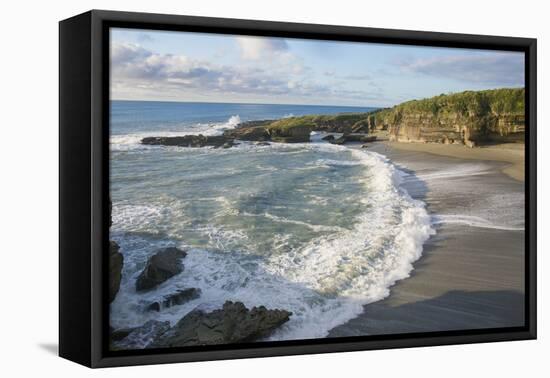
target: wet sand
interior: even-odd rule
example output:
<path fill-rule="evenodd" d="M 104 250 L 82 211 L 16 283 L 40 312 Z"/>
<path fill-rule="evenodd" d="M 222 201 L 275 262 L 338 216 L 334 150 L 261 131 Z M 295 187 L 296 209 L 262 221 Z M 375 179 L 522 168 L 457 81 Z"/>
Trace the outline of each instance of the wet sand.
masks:
<path fill-rule="evenodd" d="M 409 151 L 426 152 L 432 154 L 471 160 L 482 160 L 497 161 L 509 163 L 502 168 L 502 172 L 517 180 L 524 181 L 525 171 L 525 145 L 517 143 L 503 144 L 471 148 L 461 145 L 446 145 L 431 143 L 432 144 L 418 143 L 407 143 L 387 142 L 386 144 L 394 149 L 405 151 Z"/>
<path fill-rule="evenodd" d="M 523 182 L 512 177 L 520 177 L 521 155 L 515 146 L 508 152 L 495 148 L 478 151 L 459 146 L 417 145 L 385 142 L 372 144 L 370 150 L 384 154 L 408 175 L 404 184 L 410 195 L 425 202 L 434 222 L 437 233 L 425 244 L 423 255 L 416 263 L 410 277 L 400 281 L 392 287 L 390 295 L 384 300 L 366 305 L 362 315 L 330 331 L 329 337 L 490 328 L 522 326 L 524 322 L 524 232 L 521 226 L 523 206 Z M 461 155 L 474 152 L 466 159 Z M 472 160 L 473 156 L 484 160 Z"/>

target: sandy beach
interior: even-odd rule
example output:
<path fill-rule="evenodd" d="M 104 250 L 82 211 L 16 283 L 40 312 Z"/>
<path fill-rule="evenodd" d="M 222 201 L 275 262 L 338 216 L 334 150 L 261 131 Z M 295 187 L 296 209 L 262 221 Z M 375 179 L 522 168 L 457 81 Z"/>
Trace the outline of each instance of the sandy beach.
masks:
<path fill-rule="evenodd" d="M 461 146 L 394 143 L 374 143 L 369 150 L 384 154 L 406 173 L 404 186 L 412 197 L 424 201 L 432 217 L 437 233 L 425 244 L 422 257 L 414 264 L 414 270 L 409 278 L 400 281 L 392 287 L 390 295 L 384 300 L 366 305 L 362 315 L 330 331 L 329 337 L 454 330 L 522 326 L 524 321 L 524 248 L 523 211 L 524 207 L 523 186 L 523 151 L 521 145 L 508 145 L 471 149 Z"/>

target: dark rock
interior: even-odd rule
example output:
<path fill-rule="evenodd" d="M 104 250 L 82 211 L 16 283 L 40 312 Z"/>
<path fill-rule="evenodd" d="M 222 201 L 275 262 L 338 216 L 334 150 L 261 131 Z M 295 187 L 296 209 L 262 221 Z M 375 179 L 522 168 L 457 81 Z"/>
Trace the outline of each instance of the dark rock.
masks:
<path fill-rule="evenodd" d="M 154 302 L 147 306 L 147 311 L 153 311 L 160 312 L 161 308 L 161 303 L 159 302 Z"/>
<path fill-rule="evenodd" d="M 268 142 L 261 141 L 259 142 L 254 143 L 255 145 L 260 146 L 268 146 L 272 145 Z"/>
<path fill-rule="evenodd" d="M 152 311 L 160 311 L 161 309 L 183 304 L 199 297 L 201 293 L 201 290 L 197 288 L 190 288 L 186 289 L 178 290 L 174 293 L 170 294 L 166 296 L 160 301 L 154 302 L 150 304 L 147 308 L 147 310 Z"/>
<path fill-rule="evenodd" d="M 330 140 L 329 139 L 329 143 L 333 144 L 340 145 L 344 144 L 346 142 L 346 138 L 343 136 L 340 137 L 336 139 Z"/>
<path fill-rule="evenodd" d="M 139 327 L 131 327 L 129 328 L 122 328 L 114 330 L 113 329 L 110 333 L 111 341 L 115 342 L 120 341 L 127 337 L 130 333 L 137 329 Z"/>
<path fill-rule="evenodd" d="M 328 135 L 322 138 L 322 140 L 329 141 L 333 140 L 335 139 L 334 135 L 330 134 L 331 135 Z"/>
<path fill-rule="evenodd" d="M 198 309 L 192 311 L 182 318 L 175 326 L 165 333 L 149 346 L 154 347 L 174 347 L 196 345 L 206 345 L 249 342 L 268 336 L 272 331 L 289 320 L 292 313 L 284 310 L 269 310 L 262 306 L 248 309 L 240 302 L 234 302 L 226 301 L 222 309 L 206 313 Z"/>
<path fill-rule="evenodd" d="M 219 147 L 231 141 L 231 139 L 222 135 L 223 136 L 205 136 L 200 134 L 198 135 L 189 135 L 173 137 L 146 137 L 141 140 L 141 144 L 148 145 L 176 146 L 182 147 L 199 147 L 210 146 Z"/>
<path fill-rule="evenodd" d="M 109 246 L 109 302 L 112 302 L 115 298 L 120 288 L 121 277 L 123 265 L 123 255 L 119 251 L 119 247 L 117 243 L 113 241 L 110 241 Z"/>
<path fill-rule="evenodd" d="M 182 272 L 184 268 L 181 259 L 186 256 L 186 252 L 174 247 L 169 247 L 159 251 L 149 259 L 144 269 L 138 277 L 136 283 L 136 290 L 138 291 L 147 290 L 155 287 L 173 276 Z"/>
<path fill-rule="evenodd" d="M 170 321 L 165 321 L 163 322 L 154 320 L 150 320 L 143 324 L 142 326 L 133 328 L 128 328 L 121 331 L 120 335 L 116 335 L 117 339 L 116 341 L 111 334 L 111 349 L 141 349 L 149 345 L 170 329 Z M 129 333 L 124 337 L 118 338 L 124 335 L 125 331 Z"/>

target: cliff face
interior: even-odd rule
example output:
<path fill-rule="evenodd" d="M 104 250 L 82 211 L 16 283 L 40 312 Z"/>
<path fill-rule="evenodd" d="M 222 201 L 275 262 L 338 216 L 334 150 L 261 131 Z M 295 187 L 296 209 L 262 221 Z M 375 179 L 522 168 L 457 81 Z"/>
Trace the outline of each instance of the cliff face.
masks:
<path fill-rule="evenodd" d="M 449 95 L 441 95 L 433 98 L 403 103 L 390 109 L 386 109 L 373 113 L 375 117 L 375 129 L 389 130 L 390 140 L 405 142 L 427 142 L 464 144 L 472 146 L 481 144 L 524 141 L 525 132 L 524 99 L 524 89 L 500 89 L 475 92 L 470 91 Z"/>

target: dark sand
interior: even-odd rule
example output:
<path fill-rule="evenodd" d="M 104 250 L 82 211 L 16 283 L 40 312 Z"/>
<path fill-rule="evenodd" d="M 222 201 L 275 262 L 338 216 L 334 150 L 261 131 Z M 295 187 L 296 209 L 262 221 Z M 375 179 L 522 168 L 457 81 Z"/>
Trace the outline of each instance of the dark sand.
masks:
<path fill-rule="evenodd" d="M 390 295 L 386 299 L 364 306 L 364 314 L 330 331 L 329 337 L 454 330 L 523 326 L 524 319 L 524 231 L 469 226 L 466 222 L 444 222 L 436 226 L 437 232 L 425 245 L 423 255 L 414 265 L 415 269 L 409 278 L 402 280 L 392 287 Z M 410 195 L 427 203 L 428 210 L 432 216 L 457 214 L 480 215 L 505 228 L 515 218 L 521 219 L 523 182 L 512 178 L 501 171 L 511 164 L 505 162 L 491 161 L 466 160 L 423 151 L 421 147 L 410 149 L 398 149 L 387 143 L 375 143 L 370 149 L 385 155 L 411 176 L 404 184 Z"/>

